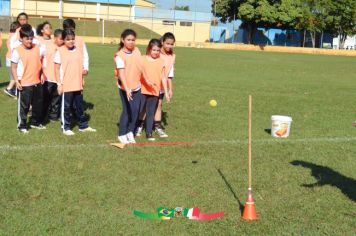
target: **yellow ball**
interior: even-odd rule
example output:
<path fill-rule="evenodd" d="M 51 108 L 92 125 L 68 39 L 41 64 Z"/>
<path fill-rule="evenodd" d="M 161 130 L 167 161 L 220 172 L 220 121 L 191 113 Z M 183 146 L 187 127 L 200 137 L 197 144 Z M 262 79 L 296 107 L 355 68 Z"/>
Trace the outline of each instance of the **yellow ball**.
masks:
<path fill-rule="evenodd" d="M 217 105 L 217 101 L 215 100 L 211 100 L 209 104 L 210 104 L 211 107 L 216 107 Z"/>

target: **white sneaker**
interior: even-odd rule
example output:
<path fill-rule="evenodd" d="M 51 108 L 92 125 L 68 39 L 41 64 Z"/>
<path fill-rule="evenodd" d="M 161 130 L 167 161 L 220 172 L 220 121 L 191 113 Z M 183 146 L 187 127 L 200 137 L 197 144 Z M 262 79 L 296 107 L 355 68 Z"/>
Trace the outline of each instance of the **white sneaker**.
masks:
<path fill-rule="evenodd" d="M 168 138 L 168 136 L 164 131 L 162 128 L 156 128 L 155 131 L 159 136 L 161 138 Z"/>
<path fill-rule="evenodd" d="M 45 130 L 46 128 L 46 126 L 44 126 L 41 124 L 39 125 L 30 125 L 31 128 L 41 130 Z"/>
<path fill-rule="evenodd" d="M 122 144 L 129 144 L 130 143 L 127 138 L 127 135 L 121 135 L 123 136 L 118 136 L 118 141 Z"/>
<path fill-rule="evenodd" d="M 142 135 L 143 127 L 138 127 L 136 132 L 136 136 L 139 137 Z"/>
<path fill-rule="evenodd" d="M 24 134 L 28 134 L 30 132 L 26 129 L 19 129 L 19 132 Z"/>
<path fill-rule="evenodd" d="M 80 132 L 96 132 L 97 130 L 93 128 L 89 127 L 83 129 L 79 129 Z"/>
<path fill-rule="evenodd" d="M 62 132 L 64 133 L 63 134 L 68 136 L 72 136 L 76 134 L 71 130 L 66 130 Z"/>
<path fill-rule="evenodd" d="M 129 143 L 133 144 L 137 143 L 136 142 L 134 138 L 134 136 L 132 132 L 128 132 L 130 133 L 126 134 L 127 140 Z"/>

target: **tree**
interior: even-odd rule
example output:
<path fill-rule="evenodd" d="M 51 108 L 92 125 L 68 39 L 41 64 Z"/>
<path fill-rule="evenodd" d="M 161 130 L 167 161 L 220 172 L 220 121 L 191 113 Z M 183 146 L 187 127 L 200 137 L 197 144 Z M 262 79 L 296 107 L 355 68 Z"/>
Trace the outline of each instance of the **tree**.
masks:
<path fill-rule="evenodd" d="M 356 0 L 330 0 L 329 5 L 329 10 L 328 14 L 330 15 L 328 24 L 328 28 L 333 35 L 339 37 L 340 41 L 339 48 L 343 48 L 347 37 L 356 33 Z"/>
<path fill-rule="evenodd" d="M 253 43 L 253 37 L 258 27 L 271 28 L 271 27 L 286 28 L 293 26 L 295 22 L 295 18 L 301 16 L 301 11 L 299 5 L 295 2 L 299 3 L 299 0 L 294 1 L 292 0 L 215 0 L 213 5 L 214 11 L 216 8 L 216 14 L 223 22 L 230 21 L 235 17 L 242 20 L 242 27 L 248 30 L 248 43 Z"/>
<path fill-rule="evenodd" d="M 175 6 L 174 10 L 189 11 L 190 10 L 189 6 Z"/>
<path fill-rule="evenodd" d="M 330 17 L 328 11 L 330 0 L 303 0 L 299 3 L 301 4 L 302 15 L 300 18 L 296 18 L 296 22 L 295 27 L 297 29 L 304 30 L 304 34 L 303 45 L 304 47 L 305 41 L 306 33 L 309 32 L 312 43 L 314 49 L 316 45 L 316 39 L 317 33 L 323 33 L 327 28 L 328 22 L 330 22 Z"/>

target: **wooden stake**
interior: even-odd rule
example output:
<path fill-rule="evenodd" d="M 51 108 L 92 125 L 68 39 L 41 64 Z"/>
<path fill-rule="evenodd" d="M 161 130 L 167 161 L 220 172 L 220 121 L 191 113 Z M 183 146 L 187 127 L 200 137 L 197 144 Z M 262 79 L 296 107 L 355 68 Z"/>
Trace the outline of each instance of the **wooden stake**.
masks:
<path fill-rule="evenodd" d="M 248 159 L 249 164 L 248 169 L 248 176 L 249 186 L 248 184 L 249 189 L 252 189 L 252 97 L 253 96 L 249 95 L 249 124 L 248 149 Z"/>

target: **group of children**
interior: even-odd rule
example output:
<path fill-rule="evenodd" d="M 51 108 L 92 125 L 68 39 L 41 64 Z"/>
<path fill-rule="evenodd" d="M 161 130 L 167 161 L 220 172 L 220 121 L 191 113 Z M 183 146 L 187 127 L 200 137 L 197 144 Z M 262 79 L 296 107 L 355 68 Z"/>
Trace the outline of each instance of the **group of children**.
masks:
<path fill-rule="evenodd" d="M 52 28 L 50 22 L 45 22 L 37 27 L 37 31 L 28 24 L 28 17 L 26 13 L 20 13 L 16 22 L 13 22 L 10 27 L 11 31 L 10 36 L 7 42 L 8 52 L 6 57 L 11 79 L 9 86 L 3 91 L 11 96 L 16 95 L 18 100 L 17 125 L 18 130 L 22 133 L 28 133 L 27 117 L 31 108 L 32 110 L 30 121 L 30 127 L 34 129 L 47 129 L 43 124 L 46 120 L 55 121 L 61 120 L 63 134 L 68 135 L 75 135 L 71 128 L 71 114 L 74 110 L 79 126 L 79 131 L 84 132 L 96 132 L 96 130 L 90 127 L 85 116 L 83 106 L 83 93 L 84 77 L 88 74 L 89 59 L 85 43 L 81 38 L 75 35 L 75 22 L 71 19 L 67 19 L 63 21 L 63 29 L 57 29 L 54 33 L 54 38 L 52 38 Z M 15 85 L 16 92 L 12 91 Z"/>
<path fill-rule="evenodd" d="M 144 126 L 146 133 L 146 137 L 148 141 L 155 141 L 153 134 L 153 129 L 162 138 L 168 137 L 161 125 L 162 111 L 162 102 L 164 97 L 169 103 L 173 95 L 172 80 L 174 76 L 174 71 L 175 55 L 173 52 L 173 47 L 176 39 L 172 33 L 165 33 L 161 39 L 151 39 L 147 47 L 145 55 L 141 56 L 139 49 L 135 45 L 135 41 L 137 36 L 135 31 L 128 29 L 121 33 L 119 50 L 114 55 L 116 67 L 115 74 L 123 107 L 119 122 L 119 128 L 118 139 L 120 143 L 125 144 L 136 143 L 135 136 L 141 136 Z"/>
<path fill-rule="evenodd" d="M 50 22 L 45 22 L 39 25 L 36 30 L 28 23 L 28 17 L 26 13 L 20 13 L 16 21 L 11 24 L 9 37 L 7 44 L 6 64 L 9 70 L 10 82 L 4 92 L 10 96 L 16 97 L 18 101 L 17 129 L 22 133 L 28 133 L 27 115 L 32 108 L 32 113 L 29 126 L 35 129 L 46 129 L 43 122 L 61 120 L 61 127 L 64 135 L 75 135 L 71 128 L 71 115 L 74 110 L 80 132 L 96 132 L 96 130 L 90 127 L 84 113 L 83 100 L 84 79 L 89 69 L 89 58 L 85 43 L 81 37 L 75 35 L 75 22 L 71 19 L 63 20 L 63 29 L 55 29 L 52 39 L 52 28 Z M 121 35 L 119 49 L 114 55 L 115 67 L 115 75 L 122 103 L 122 111 L 119 121 L 119 127 L 118 138 L 119 142 L 125 144 L 136 143 L 135 136 L 141 136 L 145 128 L 147 141 L 154 141 L 153 132 L 155 131 L 162 138 L 168 137 L 161 125 L 163 97 L 169 102 L 173 95 L 172 80 L 174 76 L 174 69 L 175 55 L 172 50 L 176 40 L 172 33 L 165 33 L 161 39 L 152 39 L 148 44 L 145 55 L 141 55 L 139 49 L 135 46 L 136 32 L 130 29 L 125 29 Z"/>

